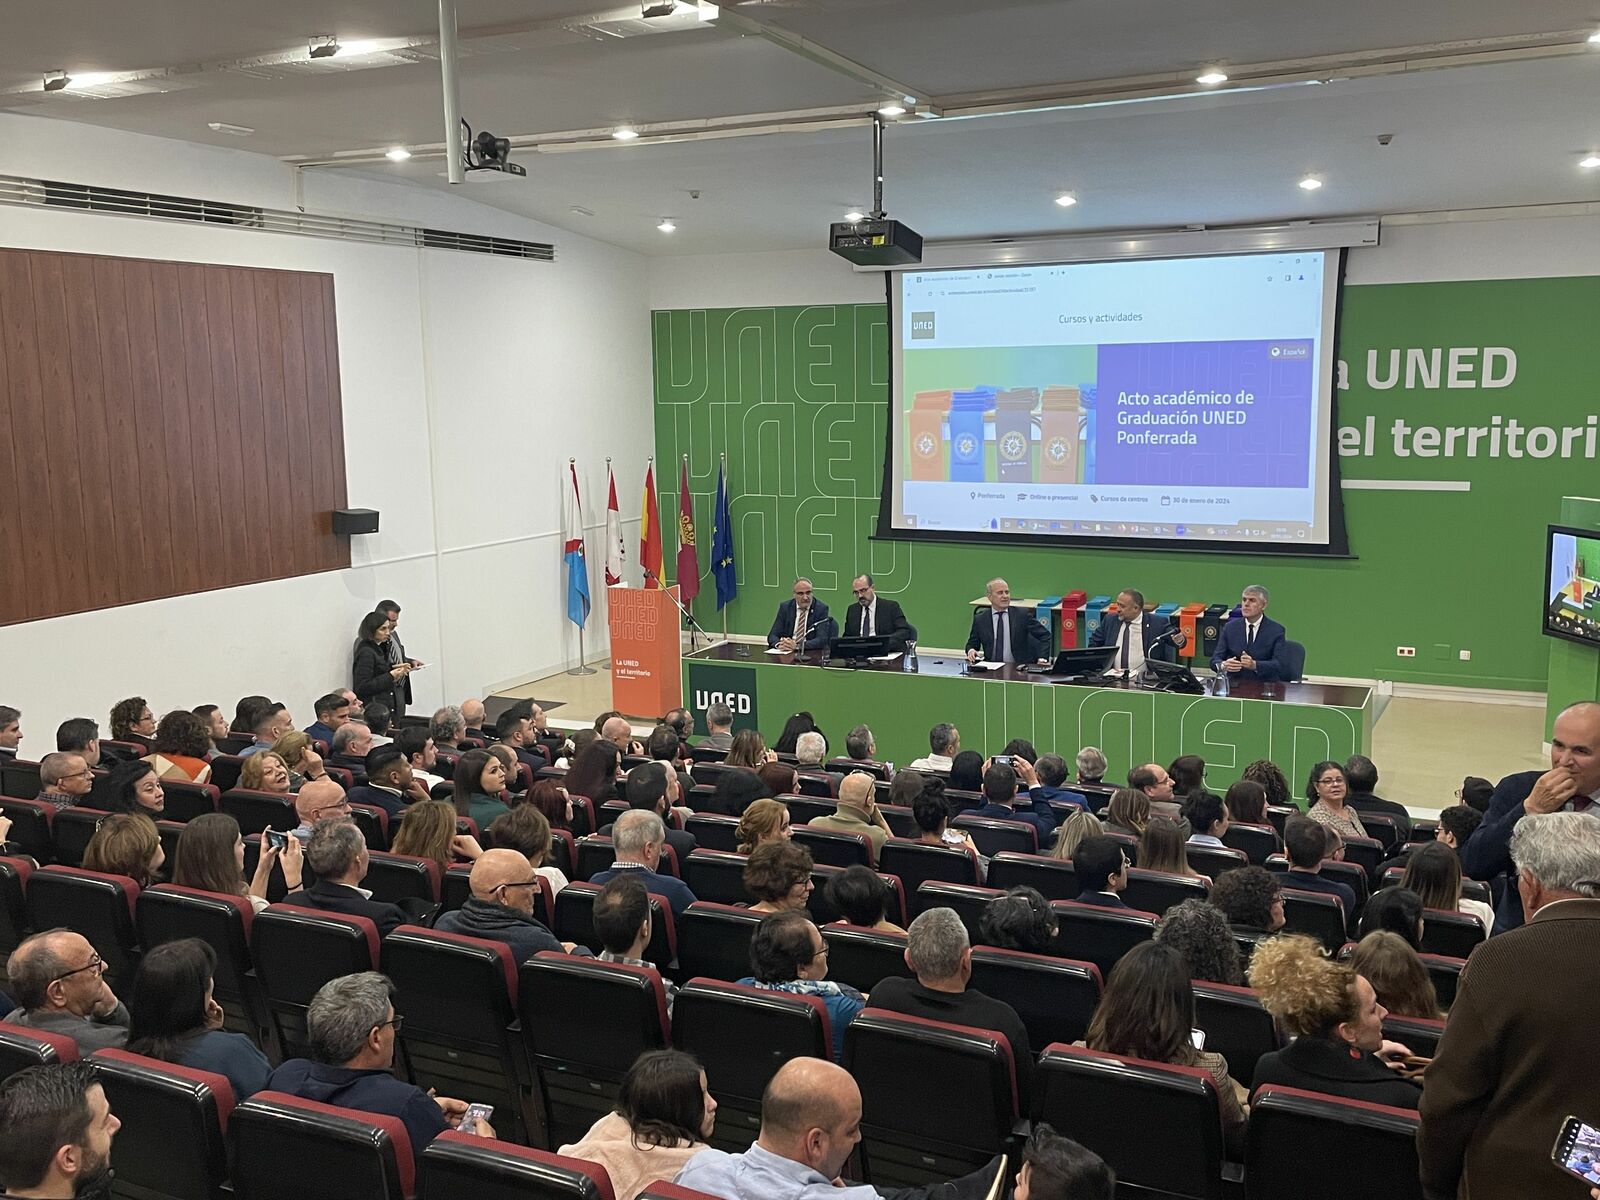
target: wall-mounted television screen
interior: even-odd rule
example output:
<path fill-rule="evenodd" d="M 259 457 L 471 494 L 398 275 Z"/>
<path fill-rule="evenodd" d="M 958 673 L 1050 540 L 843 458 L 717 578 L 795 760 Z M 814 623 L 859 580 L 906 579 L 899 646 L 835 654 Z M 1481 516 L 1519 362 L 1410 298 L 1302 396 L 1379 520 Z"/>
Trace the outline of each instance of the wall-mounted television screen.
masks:
<path fill-rule="evenodd" d="M 1600 532 L 1552 525 L 1548 530 L 1545 600 L 1543 632 L 1548 635 L 1600 647 Z"/>

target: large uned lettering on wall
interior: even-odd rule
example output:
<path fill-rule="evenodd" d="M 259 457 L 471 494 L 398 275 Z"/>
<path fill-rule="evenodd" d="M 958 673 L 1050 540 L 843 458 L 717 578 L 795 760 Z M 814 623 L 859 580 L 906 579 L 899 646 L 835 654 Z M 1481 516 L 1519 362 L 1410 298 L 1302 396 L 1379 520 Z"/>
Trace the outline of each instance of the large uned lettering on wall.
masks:
<path fill-rule="evenodd" d="M 689 706 L 697 730 L 703 733 L 709 729 L 704 715 L 712 704 L 722 702 L 732 710 L 734 730 L 759 729 L 757 706 L 757 673 L 747 668 L 726 666 L 687 659 Z"/>
<path fill-rule="evenodd" d="M 1060 596 L 1081 588 L 1092 598 L 1135 586 L 1155 603 L 1232 603 L 1246 583 L 1264 583 L 1271 591 L 1271 612 L 1307 650 L 1307 671 L 1316 675 L 1542 691 L 1547 658 L 1539 604 L 1546 524 L 1557 519 L 1561 495 L 1593 495 L 1600 461 L 1600 393 L 1592 361 L 1600 314 L 1600 277 L 1353 286 L 1344 290 L 1339 329 L 1335 433 L 1352 560 L 1326 561 L 1111 550 L 1091 552 L 875 540 L 888 400 L 887 312 L 882 304 L 666 311 L 653 313 L 657 455 L 668 462 L 688 453 L 695 499 L 709 516 L 720 453 L 726 453 L 740 593 L 725 611 L 730 632 L 763 635 L 797 575 L 810 576 L 818 596 L 842 613 L 853 575 L 870 571 L 880 593 L 901 601 L 924 649 L 962 646 L 986 580 L 1003 574 L 1016 598 Z"/>

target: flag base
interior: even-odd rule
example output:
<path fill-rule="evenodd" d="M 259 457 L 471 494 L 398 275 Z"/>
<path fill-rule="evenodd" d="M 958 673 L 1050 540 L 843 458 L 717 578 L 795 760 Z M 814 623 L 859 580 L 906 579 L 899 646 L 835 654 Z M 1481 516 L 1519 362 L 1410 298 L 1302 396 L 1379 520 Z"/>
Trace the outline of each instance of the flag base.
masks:
<path fill-rule="evenodd" d="M 580 662 L 577 666 L 566 671 L 569 676 L 581 676 L 597 674 L 596 669 L 586 665 L 584 650 L 583 630 L 580 625 L 578 634 Z"/>

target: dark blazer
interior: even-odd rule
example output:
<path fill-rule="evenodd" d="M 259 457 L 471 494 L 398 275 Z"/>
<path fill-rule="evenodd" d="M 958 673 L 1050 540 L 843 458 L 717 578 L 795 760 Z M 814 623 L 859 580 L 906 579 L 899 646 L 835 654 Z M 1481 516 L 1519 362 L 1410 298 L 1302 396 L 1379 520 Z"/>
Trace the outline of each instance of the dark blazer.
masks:
<path fill-rule="evenodd" d="M 1524 920 L 1521 899 L 1515 881 L 1515 869 L 1510 857 L 1509 843 L 1514 827 L 1525 813 L 1524 804 L 1543 771 L 1525 771 L 1506 776 L 1496 786 L 1482 822 L 1459 852 L 1463 873 L 1470 878 L 1487 881 L 1502 876 L 1504 890 L 1497 910 L 1493 933 L 1498 934 L 1520 927 Z"/>
<path fill-rule="evenodd" d="M 282 902 L 290 905 L 370 918 L 376 926 L 381 939 L 407 920 L 405 913 L 396 905 L 364 898 L 352 888 L 324 880 L 320 880 L 308 888 L 288 894 Z"/>
<path fill-rule="evenodd" d="M 804 650 L 818 649 L 828 641 L 831 633 L 827 605 L 814 597 L 808 617 L 808 624 Z M 775 647 L 781 638 L 792 637 L 795 625 L 797 605 L 792 598 L 779 604 L 773 624 L 767 638 L 768 648 Z"/>
<path fill-rule="evenodd" d="M 397 633 L 391 631 L 389 642 L 392 646 L 396 665 L 409 662 L 409 658 Z M 396 688 L 397 698 L 407 704 L 411 703 L 413 698 L 409 673 Z M 398 708 L 393 711 L 396 719 L 401 715 L 402 710 Z"/>
<path fill-rule="evenodd" d="M 1176 662 L 1176 651 L 1170 641 L 1152 651 L 1151 646 L 1172 627 L 1170 621 L 1146 612 L 1141 623 L 1142 637 L 1146 657 L 1168 662 Z M 1111 647 L 1119 644 L 1123 622 L 1113 610 L 1107 610 L 1089 641 L 1088 647 Z M 1112 662 L 1113 668 L 1119 664 Z"/>
<path fill-rule="evenodd" d="M 879 596 L 876 601 L 876 609 L 873 635 L 889 638 L 891 650 L 903 651 L 906 645 L 915 635 L 898 602 Z M 847 607 L 843 636 L 852 637 L 859 635 L 863 619 L 864 606 L 857 602 Z"/>
<path fill-rule="evenodd" d="M 1285 666 L 1283 662 L 1286 636 L 1284 626 L 1264 615 L 1260 619 L 1256 640 L 1249 652 L 1256 661 L 1258 667 L 1253 670 L 1242 669 L 1231 676 L 1236 679 L 1265 680 L 1281 680 L 1285 678 Z M 1227 622 L 1220 635 L 1211 662 L 1212 670 L 1222 673 L 1221 663 L 1227 659 L 1237 657 L 1245 651 L 1247 624 L 1241 616 Z"/>
<path fill-rule="evenodd" d="M 1076 896 L 1076 902 L 1103 907 L 1121 909 L 1131 908 L 1119 896 L 1097 891 L 1085 891 Z"/>
<path fill-rule="evenodd" d="M 1033 826 L 1037 835 L 1037 842 L 1040 852 L 1047 852 L 1055 836 L 1056 824 L 1054 813 L 1047 800 L 1035 799 L 1028 793 L 1021 793 L 1015 798 L 1015 807 L 988 803 L 967 815 L 981 818 L 1019 822 Z"/>
<path fill-rule="evenodd" d="M 1382 798 L 1371 792 L 1350 792 L 1346 798 L 1346 804 L 1363 814 L 1368 813 L 1391 817 L 1395 822 L 1400 844 L 1405 844 L 1410 838 L 1412 830 L 1412 820 L 1408 810 L 1402 805 Z"/>
<path fill-rule="evenodd" d="M 393 715 L 398 717 L 403 708 L 403 693 L 390 673 L 393 667 L 383 646 L 364 638 L 357 643 L 353 657 L 352 676 L 352 690 L 366 703 L 377 701 L 389 706 Z"/>
<path fill-rule="evenodd" d="M 1277 1084 L 1367 1102 L 1416 1109 L 1423 1092 L 1420 1086 L 1404 1079 L 1371 1054 L 1351 1055 L 1351 1048 L 1346 1042 L 1315 1036 L 1302 1036 L 1283 1049 L 1263 1055 L 1257 1062 L 1252 1089 L 1268 1084 Z M 1432 1086 L 1432 1067 L 1428 1071 L 1429 1086 Z"/>
<path fill-rule="evenodd" d="M 1336 880 L 1323 878 L 1319 874 L 1291 871 L 1275 871 L 1272 875 L 1282 887 L 1300 891 L 1338 896 L 1343 903 L 1347 922 L 1354 922 L 1357 906 L 1355 892 L 1350 886 Z"/>
<path fill-rule="evenodd" d="M 1036 618 L 1033 610 L 1011 605 L 1005 610 L 1008 623 L 1007 639 L 1012 651 L 1013 660 L 1023 664 L 1050 657 L 1050 632 Z M 971 629 L 965 646 L 967 650 L 982 649 L 987 661 L 995 661 L 993 608 L 979 608 L 974 611 Z"/>
<path fill-rule="evenodd" d="M 1594 1114 L 1595 1080 L 1600 1078 L 1600 1044 L 1583 1025 L 1600 985 L 1600 899 L 1574 899 L 1542 907 L 1524 928 L 1491 938 L 1474 950 L 1426 1079 L 1417 1146 L 1425 1196 L 1455 1198 L 1463 1170 L 1472 1200 L 1503 1197 L 1587 1197 L 1587 1190 L 1553 1171 L 1548 1154 L 1561 1120 L 1569 1114 Z"/>
<path fill-rule="evenodd" d="M 380 808 L 392 819 L 400 816 L 408 803 L 405 799 L 366 783 L 352 787 L 346 797 L 351 804 L 361 804 Z"/>

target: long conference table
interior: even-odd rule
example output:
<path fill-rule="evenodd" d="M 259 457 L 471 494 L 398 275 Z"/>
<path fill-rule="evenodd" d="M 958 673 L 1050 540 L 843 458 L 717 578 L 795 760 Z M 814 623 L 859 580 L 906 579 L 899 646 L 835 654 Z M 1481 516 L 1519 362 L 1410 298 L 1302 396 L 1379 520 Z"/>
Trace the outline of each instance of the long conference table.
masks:
<path fill-rule="evenodd" d="M 830 739 L 830 754 L 844 754 L 844 734 L 859 722 L 873 729 L 880 759 L 903 765 L 929 754 L 928 732 L 935 723 L 951 722 L 960 730 L 962 747 L 994 755 L 1012 738 L 1027 738 L 1042 753 L 1053 751 L 1069 759 L 1083 746 L 1098 746 L 1108 759 L 1107 781 L 1120 782 L 1133 766 L 1195 753 L 1207 761 L 1210 786 L 1225 787 L 1247 763 L 1265 758 L 1279 764 L 1298 796 L 1316 763 L 1369 752 L 1373 715 L 1372 688 L 1329 684 L 1207 680 L 1205 695 L 1152 691 L 1125 680 L 1090 686 L 1004 664 L 992 670 L 969 670 L 962 655 L 921 651 L 914 672 L 905 658 L 854 665 L 838 659 L 823 663 L 820 653 L 770 655 L 759 645 L 721 642 L 683 656 L 684 701 L 703 730 L 705 708 L 716 699 L 731 704 L 737 729 L 757 727 L 773 739 L 793 712 L 808 710 Z"/>

